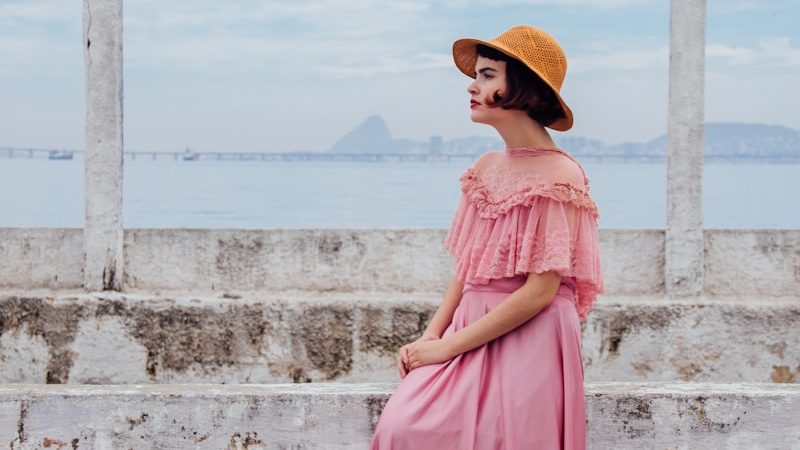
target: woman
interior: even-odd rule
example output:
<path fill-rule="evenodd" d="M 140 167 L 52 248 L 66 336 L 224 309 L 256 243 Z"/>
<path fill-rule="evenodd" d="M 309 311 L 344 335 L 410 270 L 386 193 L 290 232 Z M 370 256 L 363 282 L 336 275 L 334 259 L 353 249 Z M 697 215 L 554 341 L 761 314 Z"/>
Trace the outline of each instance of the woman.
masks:
<path fill-rule="evenodd" d="M 484 450 L 561 449 L 585 449 L 585 419 L 580 324 L 603 287 L 598 248 L 597 209 L 588 192 L 588 181 L 579 163 L 557 147 L 544 127 L 564 131 L 572 127 L 572 113 L 559 95 L 566 71 L 566 60 L 560 46 L 548 33 L 530 26 L 516 26 L 489 42 L 463 38 L 452 45 L 455 63 L 462 72 L 476 80 L 469 85 L 471 120 L 493 126 L 504 140 L 507 149 L 485 153 L 460 177 L 462 194 L 444 244 L 455 259 L 455 273 L 443 301 L 421 338 L 400 348 L 397 365 L 402 379 L 379 418 L 372 443 L 372 450 L 433 449 Z"/>

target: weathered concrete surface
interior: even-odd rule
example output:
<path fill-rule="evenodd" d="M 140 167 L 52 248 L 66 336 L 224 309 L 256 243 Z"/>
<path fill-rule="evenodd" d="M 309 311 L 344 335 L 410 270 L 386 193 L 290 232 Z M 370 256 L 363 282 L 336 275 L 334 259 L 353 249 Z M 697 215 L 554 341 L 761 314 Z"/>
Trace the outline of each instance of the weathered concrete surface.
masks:
<path fill-rule="evenodd" d="M 591 314 L 583 329 L 583 352 L 587 381 L 694 381 L 732 382 L 739 381 L 787 383 L 800 383 L 800 298 L 763 300 L 711 299 L 706 298 L 662 301 L 614 298 L 600 304 Z"/>
<path fill-rule="evenodd" d="M 397 381 L 394 359 L 396 348 L 419 337 L 439 303 L 437 293 L 394 293 L 378 291 L 354 293 L 283 291 L 246 293 L 237 298 L 182 296 L 169 297 L 135 294 L 0 294 L 0 382 L 117 384 L 124 383 L 216 382 L 225 383 L 268 383 L 322 381 Z M 687 381 L 800 383 L 800 299 L 747 300 L 731 299 L 669 300 L 661 298 L 602 297 L 583 327 L 583 352 L 587 381 Z"/>
<path fill-rule="evenodd" d="M 7 287 L 28 289 L 35 288 L 59 289 L 80 288 L 83 283 L 83 229 L 28 228 L 0 228 L 0 287 Z"/>
<path fill-rule="evenodd" d="M 602 271 L 605 283 L 607 295 L 640 295 L 651 296 L 665 293 L 664 276 L 664 230 L 600 230 L 600 247 Z"/>
<path fill-rule="evenodd" d="M 90 290 L 118 290 L 122 287 L 123 259 L 122 199 L 123 175 L 123 35 L 122 0 L 84 0 L 83 26 L 86 100 L 85 133 L 85 217 L 84 240 L 84 276 L 83 285 Z"/>
<path fill-rule="evenodd" d="M 723 296 L 747 296 L 757 292 L 767 296 L 776 296 L 787 295 L 800 298 L 800 230 L 788 230 L 778 233 L 766 233 L 761 230 L 706 230 L 705 261 L 705 291 L 708 295 Z"/>
<path fill-rule="evenodd" d="M 665 273 L 666 291 L 670 297 L 699 296 L 703 290 L 703 252 L 704 248 L 702 194 L 704 118 L 705 33 L 706 0 L 671 0 L 670 37 L 669 92 L 667 146 L 667 219 L 665 241 Z"/>
<path fill-rule="evenodd" d="M 281 385 L 65 386 L 6 385 L 0 387 L 0 426 L 0 441 L 10 443 L 12 449 L 51 448 L 105 449 L 109 448 L 236 449 L 276 448 L 281 449 L 367 449 L 380 414 L 396 385 L 392 383 L 380 384 L 313 383 Z M 800 413 L 800 385 L 623 383 L 588 383 L 586 387 L 587 441 L 589 449 L 695 449 L 716 448 L 739 449 L 800 449 L 800 429 L 796 420 Z"/>
<path fill-rule="evenodd" d="M 371 434 L 389 391 L 386 386 L 315 384 L 282 385 L 190 385 L 144 386 L 91 386 L 69 387 L 9 385 L 0 386 L 0 424 L 7 423 L 13 426 L 0 428 L 0 439 L 14 449 L 52 448 L 105 449 L 149 448 L 171 449 L 293 449 L 310 448 L 331 449 L 364 448 L 364 442 Z"/>
<path fill-rule="evenodd" d="M 164 230 L 125 230 L 125 290 L 129 292 L 186 291 L 205 293 L 292 289 L 315 291 L 341 291 L 378 290 L 400 292 L 444 292 L 453 265 L 442 244 L 446 230 Z M 800 295 L 800 230 L 705 230 L 705 288 L 708 295 L 755 297 Z M 80 229 L 0 229 L 0 287 L 27 290 L 40 288 L 61 289 L 82 287 L 82 242 Z M 600 233 L 601 256 L 608 295 L 657 296 L 664 293 L 664 230 L 610 230 L 602 229 Z"/>
<path fill-rule="evenodd" d="M 442 244 L 445 235 L 442 230 L 128 230 L 126 237 L 126 288 L 131 290 L 188 289 L 206 291 L 220 290 L 299 289 L 347 291 L 369 289 L 383 289 L 407 292 L 435 287 L 440 290 L 447 287 L 451 262 Z"/>
<path fill-rule="evenodd" d="M 796 449 L 800 449 L 800 427 L 797 420 L 800 415 L 800 385 L 751 384 L 745 383 L 730 384 L 684 383 L 677 384 L 655 383 L 598 383 L 586 385 L 587 443 L 589 449 Z"/>
<path fill-rule="evenodd" d="M 364 292 L 356 294 L 296 292 L 256 293 L 243 298 L 158 297 L 115 293 L 47 295 L 0 295 L 0 382 L 53 383 L 92 383 L 245 382 L 266 383 L 372 379 L 382 371 L 386 379 L 397 379 L 391 369 L 393 353 L 398 346 L 411 341 L 421 334 L 435 310 L 434 295 Z"/>

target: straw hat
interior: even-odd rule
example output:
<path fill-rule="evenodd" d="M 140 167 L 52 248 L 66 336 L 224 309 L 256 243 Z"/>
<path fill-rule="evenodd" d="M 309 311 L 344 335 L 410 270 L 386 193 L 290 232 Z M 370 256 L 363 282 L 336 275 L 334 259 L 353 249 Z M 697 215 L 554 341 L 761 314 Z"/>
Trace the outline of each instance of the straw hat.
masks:
<path fill-rule="evenodd" d="M 562 99 L 559 93 L 566 75 L 567 63 L 563 50 L 554 38 L 549 34 L 535 27 L 523 25 L 513 27 L 488 42 L 478 39 L 459 39 L 453 43 L 453 55 L 456 66 L 465 74 L 472 78 L 476 78 L 475 65 L 477 59 L 476 46 L 482 44 L 495 49 L 513 58 L 518 60 L 535 73 L 552 89 L 564 111 L 565 117 L 557 120 L 548 126 L 554 130 L 565 131 L 572 127 L 573 117 L 571 110 Z"/>

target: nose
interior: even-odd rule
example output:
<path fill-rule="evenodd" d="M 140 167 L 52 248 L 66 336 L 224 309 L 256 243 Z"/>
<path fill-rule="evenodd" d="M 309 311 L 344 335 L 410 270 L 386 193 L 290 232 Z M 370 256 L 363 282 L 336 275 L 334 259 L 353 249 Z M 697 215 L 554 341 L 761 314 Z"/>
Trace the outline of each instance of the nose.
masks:
<path fill-rule="evenodd" d="M 467 90 L 467 92 L 473 95 L 475 95 L 478 91 L 475 85 L 477 80 L 474 81 L 468 85 Z"/>

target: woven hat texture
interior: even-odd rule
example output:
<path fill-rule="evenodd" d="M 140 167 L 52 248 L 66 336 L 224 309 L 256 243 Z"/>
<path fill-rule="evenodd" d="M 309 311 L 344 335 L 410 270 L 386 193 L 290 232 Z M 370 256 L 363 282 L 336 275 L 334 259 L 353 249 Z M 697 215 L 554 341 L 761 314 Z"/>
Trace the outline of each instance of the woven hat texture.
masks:
<path fill-rule="evenodd" d="M 532 26 L 522 25 L 511 28 L 490 41 L 468 38 L 456 40 L 453 45 L 453 55 L 456 66 L 467 76 L 476 78 L 475 65 L 477 58 L 476 48 L 479 43 L 495 49 L 521 62 L 540 77 L 554 92 L 566 116 L 549 125 L 550 128 L 564 132 L 573 126 L 573 114 L 562 98 L 560 92 L 566 75 L 567 61 L 564 52 L 556 40 L 547 32 Z"/>

